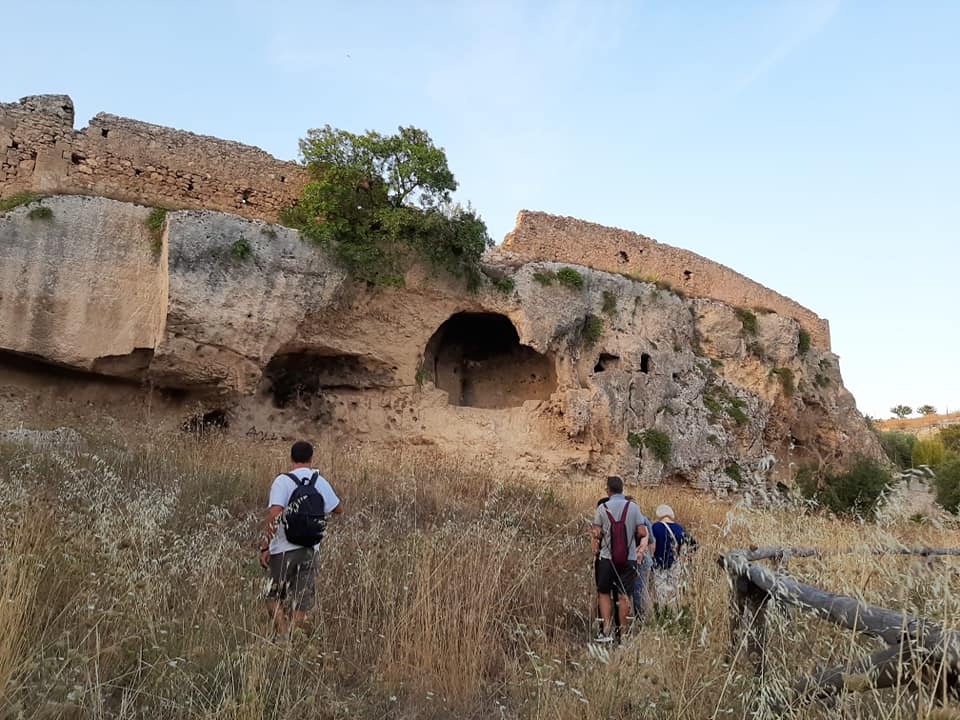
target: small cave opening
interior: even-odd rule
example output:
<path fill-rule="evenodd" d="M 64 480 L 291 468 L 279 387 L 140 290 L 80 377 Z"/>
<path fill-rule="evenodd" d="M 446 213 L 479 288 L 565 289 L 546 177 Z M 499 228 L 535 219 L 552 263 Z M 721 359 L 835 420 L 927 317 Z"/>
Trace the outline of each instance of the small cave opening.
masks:
<path fill-rule="evenodd" d="M 105 128 L 101 128 L 100 133 L 101 131 L 101 137 L 106 138 L 107 138 L 109 133 L 109 129 Z"/>
<path fill-rule="evenodd" d="M 217 430 L 227 429 L 229 426 L 229 416 L 226 410 L 220 409 L 214 409 L 209 411 L 195 414 L 185 420 L 181 425 L 181 431 L 197 434 L 205 434 Z"/>
<path fill-rule="evenodd" d="M 16 140 L 12 140 L 9 146 L 10 148 L 15 150 L 19 148 L 19 144 Z"/>
<path fill-rule="evenodd" d="M 652 366 L 651 356 L 647 353 L 641 353 L 640 369 L 641 373 L 647 374 L 651 372 Z"/>
<path fill-rule="evenodd" d="M 683 276 L 685 281 L 689 281 L 692 277 L 692 271 L 688 270 L 684 270 L 683 272 Z"/>
<path fill-rule="evenodd" d="M 510 319 L 503 315 L 494 313 L 461 312 L 453 315 L 440 326 L 431 338 L 425 350 L 423 368 L 439 390 L 446 391 L 450 405 L 490 409 L 501 409 L 521 406 L 526 400 L 547 400 L 557 387 L 555 364 L 551 358 L 520 342 L 519 334 Z"/>
<path fill-rule="evenodd" d="M 625 251 L 621 250 L 619 253 L 619 264 L 627 264 L 629 261 L 629 256 Z"/>
<path fill-rule="evenodd" d="M 392 384 L 393 370 L 374 358 L 358 355 L 319 350 L 303 350 L 275 354 L 264 370 L 262 388 L 271 396 L 274 406 L 282 409 L 296 403 L 309 405 L 313 399 L 324 395 L 325 391 L 342 389 L 359 390 L 388 387 Z"/>
<path fill-rule="evenodd" d="M 601 353 L 594 368 L 594 373 L 601 373 L 610 370 L 618 369 L 620 362 L 620 358 L 618 355 L 606 353 Z"/>

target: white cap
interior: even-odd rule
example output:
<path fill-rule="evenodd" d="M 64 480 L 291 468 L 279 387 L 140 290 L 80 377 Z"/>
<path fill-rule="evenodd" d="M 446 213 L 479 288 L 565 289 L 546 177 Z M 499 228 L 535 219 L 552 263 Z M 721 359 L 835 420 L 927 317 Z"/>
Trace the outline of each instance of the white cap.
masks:
<path fill-rule="evenodd" d="M 662 504 L 657 507 L 655 512 L 657 519 L 668 517 L 671 519 L 675 519 L 674 511 L 670 506 L 665 504 Z"/>

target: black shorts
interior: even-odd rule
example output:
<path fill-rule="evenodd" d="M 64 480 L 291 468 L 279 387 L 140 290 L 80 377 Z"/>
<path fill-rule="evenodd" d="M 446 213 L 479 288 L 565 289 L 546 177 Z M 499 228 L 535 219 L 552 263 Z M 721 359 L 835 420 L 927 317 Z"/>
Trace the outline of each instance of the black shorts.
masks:
<path fill-rule="evenodd" d="M 631 597 L 637 575 L 636 570 L 636 564 L 632 561 L 627 568 L 617 569 L 610 559 L 600 558 L 596 567 L 596 584 L 598 593 L 608 594 L 615 590 L 621 594 Z"/>

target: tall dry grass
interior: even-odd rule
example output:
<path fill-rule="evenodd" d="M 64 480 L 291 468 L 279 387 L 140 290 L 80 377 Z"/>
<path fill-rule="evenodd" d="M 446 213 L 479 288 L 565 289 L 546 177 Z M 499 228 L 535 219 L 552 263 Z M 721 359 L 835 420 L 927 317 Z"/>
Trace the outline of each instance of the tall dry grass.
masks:
<path fill-rule="evenodd" d="M 0 717 L 193 718 L 521 718 L 932 717 L 934 698 L 901 689 L 843 696 L 839 708 L 779 708 L 787 686 L 821 666 L 846 662 L 874 649 L 869 642 L 796 611 L 779 608 L 771 613 L 768 663 L 763 678 L 756 678 L 742 646 L 729 647 L 728 582 L 715 562 L 718 551 L 753 544 L 815 545 L 823 547 L 956 543 L 956 529 L 903 522 L 867 526 L 795 510 L 770 512 L 742 508 L 679 488 L 632 488 L 645 510 L 670 501 L 680 520 L 700 539 L 681 613 L 665 614 L 636 629 L 616 651 L 589 646 L 596 613 L 589 546 L 584 533 L 601 485 L 530 485 L 495 463 L 482 467 L 402 449 L 390 453 L 319 448 L 317 462 L 344 500 L 346 513 L 333 521 L 323 549 L 314 630 L 284 643 L 272 640 L 260 597 L 264 583 L 254 550 L 270 479 L 284 467 L 287 446 L 161 436 L 90 438 L 87 449 L 77 455 L 0 445 L 0 534 L 6 548 L 18 538 L 32 537 L 40 546 L 4 557 L 4 597 L 37 598 L 21 605 L 26 644 L 0 633 L 0 668 L 9 674 Z M 955 561 L 841 556 L 790 562 L 789 571 L 801 579 L 892 607 L 923 613 L 956 627 L 960 582 Z M 27 510 L 46 520 L 42 534 L 19 529 Z M 13 557 L 45 558 L 32 565 L 11 561 Z"/>

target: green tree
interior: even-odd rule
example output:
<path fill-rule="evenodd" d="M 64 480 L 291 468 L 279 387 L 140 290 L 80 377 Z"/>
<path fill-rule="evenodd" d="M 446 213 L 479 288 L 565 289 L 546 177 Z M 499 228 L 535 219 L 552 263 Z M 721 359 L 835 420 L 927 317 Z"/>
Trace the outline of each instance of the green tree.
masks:
<path fill-rule="evenodd" d="M 943 463 L 946 455 L 946 451 L 943 443 L 938 436 L 919 440 L 915 444 L 912 451 L 912 461 L 914 466 L 924 465 L 935 467 Z"/>
<path fill-rule="evenodd" d="M 316 242 L 328 245 L 355 278 L 377 285 L 402 285 L 405 268 L 415 256 L 455 276 L 465 278 L 472 289 L 481 279 L 479 261 L 484 250 L 492 244 L 483 221 L 471 207 L 464 208 L 450 200 L 457 184 L 443 149 L 436 147 L 427 132 L 414 127 L 401 127 L 395 135 L 383 135 L 373 131 L 357 134 L 327 126 L 310 130 L 300 144 L 301 154 L 311 176 L 297 204 L 283 213 L 283 220 Z"/>
<path fill-rule="evenodd" d="M 937 410 L 934 406 L 927 404 L 917 407 L 917 412 L 924 416 L 936 414 Z"/>
<path fill-rule="evenodd" d="M 890 409 L 891 413 L 898 417 L 898 418 L 902 419 L 913 413 L 913 409 L 909 406 L 901 404 L 896 406 L 895 406 Z"/>

